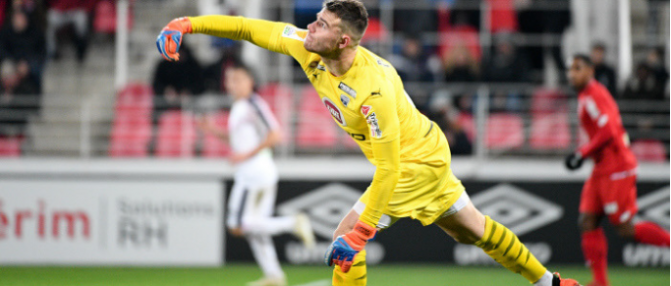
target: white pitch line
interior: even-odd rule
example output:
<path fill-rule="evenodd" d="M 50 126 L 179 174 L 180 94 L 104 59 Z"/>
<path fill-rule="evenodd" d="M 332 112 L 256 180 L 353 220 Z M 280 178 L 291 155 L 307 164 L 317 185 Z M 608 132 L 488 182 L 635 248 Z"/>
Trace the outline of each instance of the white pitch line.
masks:
<path fill-rule="evenodd" d="M 330 284 L 330 280 L 324 279 L 325 280 L 321 280 L 305 283 L 307 284 L 294 285 L 297 286 L 329 286 Z"/>

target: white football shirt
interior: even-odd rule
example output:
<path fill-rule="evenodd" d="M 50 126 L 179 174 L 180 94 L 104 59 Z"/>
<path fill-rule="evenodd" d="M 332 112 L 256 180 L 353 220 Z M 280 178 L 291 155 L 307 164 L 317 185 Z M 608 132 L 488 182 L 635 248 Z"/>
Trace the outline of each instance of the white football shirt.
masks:
<path fill-rule="evenodd" d="M 228 123 L 230 145 L 234 154 L 243 154 L 251 151 L 261 144 L 265 139 L 271 130 L 279 130 L 279 124 L 265 101 L 257 95 L 255 93 L 247 99 L 236 100 L 232 106 Z M 249 184 L 258 185 L 264 185 L 275 184 L 278 180 L 278 176 L 275 164 L 272 158 L 272 149 L 266 148 L 247 160 L 236 165 L 236 170 L 235 177 L 236 181 L 241 180 Z"/>

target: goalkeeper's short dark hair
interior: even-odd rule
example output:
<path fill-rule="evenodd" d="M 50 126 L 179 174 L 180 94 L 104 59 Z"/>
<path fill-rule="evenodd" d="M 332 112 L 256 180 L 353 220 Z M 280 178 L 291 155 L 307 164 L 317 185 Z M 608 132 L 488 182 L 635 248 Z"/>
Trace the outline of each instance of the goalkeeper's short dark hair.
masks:
<path fill-rule="evenodd" d="M 368 13 L 362 2 L 355 0 L 326 0 L 323 4 L 324 9 L 335 14 L 345 24 L 344 28 L 349 30 L 352 34 L 357 42 L 362 38 L 368 25 Z"/>

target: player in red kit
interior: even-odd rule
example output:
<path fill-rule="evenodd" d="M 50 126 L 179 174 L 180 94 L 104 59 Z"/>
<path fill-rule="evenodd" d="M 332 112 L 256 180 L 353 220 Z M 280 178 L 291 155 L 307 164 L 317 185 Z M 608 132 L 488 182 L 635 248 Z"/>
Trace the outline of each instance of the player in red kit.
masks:
<path fill-rule="evenodd" d="M 589 142 L 567 157 L 565 162 L 568 169 L 573 170 L 580 168 L 584 159 L 593 158 L 594 168 L 590 177 L 583 186 L 579 209 L 580 213 L 579 224 L 581 230 L 583 254 L 593 274 L 593 282 L 587 286 L 609 286 L 607 276 L 607 241 L 600 223 L 605 216 L 617 230 L 620 236 L 642 243 L 668 247 L 670 242 L 669 232 L 654 223 L 648 222 L 633 223 L 632 219 L 637 212 L 636 191 L 637 162 L 629 147 L 629 138 L 623 126 L 617 105 L 607 89 L 594 78 L 594 67 L 589 57 L 582 55 L 575 55 L 572 60 L 568 75 L 571 85 L 578 93 L 578 115 L 581 127 L 589 135 Z"/>

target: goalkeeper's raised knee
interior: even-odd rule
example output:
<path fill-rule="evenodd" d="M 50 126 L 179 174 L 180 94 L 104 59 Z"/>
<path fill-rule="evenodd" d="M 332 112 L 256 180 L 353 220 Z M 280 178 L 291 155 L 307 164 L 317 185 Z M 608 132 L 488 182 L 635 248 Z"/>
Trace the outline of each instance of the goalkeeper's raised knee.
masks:
<path fill-rule="evenodd" d="M 485 227 L 485 232 L 483 236 L 475 245 L 481 248 L 491 257 L 496 261 L 508 269 L 521 275 L 532 283 L 536 282 L 545 274 L 547 270 L 535 257 L 513 232 L 504 226 L 493 220 L 488 216 L 486 216 Z"/>
<path fill-rule="evenodd" d="M 360 252 L 354 257 L 353 263 L 350 269 L 346 274 L 342 272 L 339 266 L 335 266 L 333 273 L 332 285 L 337 286 L 365 286 L 367 282 L 366 255 L 365 249 Z"/>

